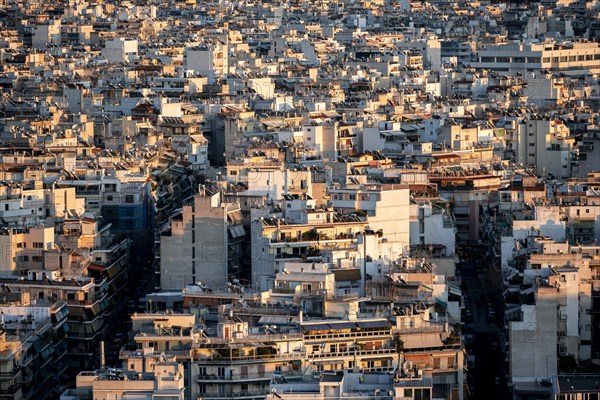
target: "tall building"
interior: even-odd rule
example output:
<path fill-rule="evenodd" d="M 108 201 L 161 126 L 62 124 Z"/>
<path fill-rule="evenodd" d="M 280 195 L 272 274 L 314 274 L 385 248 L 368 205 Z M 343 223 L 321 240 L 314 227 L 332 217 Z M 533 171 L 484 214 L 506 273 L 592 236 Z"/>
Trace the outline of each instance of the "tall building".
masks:
<path fill-rule="evenodd" d="M 237 278 L 241 266 L 242 246 L 246 234 L 242 224 L 243 220 L 239 205 L 222 201 L 222 192 L 211 193 L 208 189 L 203 188 L 200 193 L 194 196 L 189 205 L 184 206 L 179 214 L 170 219 L 169 228 L 160 238 L 160 285 L 162 290 L 180 290 L 189 284 L 194 284 L 199 281 L 214 287 L 220 287 Z"/>

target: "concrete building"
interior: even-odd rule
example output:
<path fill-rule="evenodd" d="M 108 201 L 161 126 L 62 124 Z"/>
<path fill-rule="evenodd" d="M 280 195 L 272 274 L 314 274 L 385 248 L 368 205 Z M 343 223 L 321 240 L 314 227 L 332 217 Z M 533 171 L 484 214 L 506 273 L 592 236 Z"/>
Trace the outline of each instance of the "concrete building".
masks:
<path fill-rule="evenodd" d="M 185 205 L 180 214 L 171 218 L 168 231 L 164 232 L 160 238 L 160 285 L 163 290 L 181 290 L 188 284 L 194 284 L 199 281 L 213 287 L 222 287 L 239 275 L 242 255 L 242 243 L 246 234 L 242 224 L 242 216 L 239 205 L 222 201 L 221 192 L 211 193 L 206 189 L 202 189 L 201 193 L 194 196 L 190 205 Z"/>
<path fill-rule="evenodd" d="M 410 241 L 411 249 L 422 255 L 447 257 L 455 254 L 456 246 L 456 230 L 453 217 L 447 208 L 444 208 L 444 204 L 435 203 L 425 198 L 419 198 L 411 201 L 410 232 Z"/>
<path fill-rule="evenodd" d="M 330 204 L 336 212 L 347 214 L 352 214 L 357 212 L 366 213 L 368 225 L 374 232 L 381 232 L 382 237 L 386 239 L 389 247 L 398 255 L 409 250 L 410 243 L 410 207 L 409 188 L 403 185 L 369 184 L 365 185 L 350 185 L 335 187 L 330 190 Z"/>
<path fill-rule="evenodd" d="M 547 388 L 538 384 L 542 381 L 549 381 L 557 372 L 557 339 L 556 328 L 557 320 L 555 288 L 551 287 L 540 287 L 536 289 L 535 304 L 521 306 L 522 318 L 517 322 L 509 322 L 509 382 L 512 386 L 514 396 L 541 395 L 547 392 Z"/>
<path fill-rule="evenodd" d="M 488 45 L 477 53 L 478 61 L 472 62 L 470 66 L 501 72 L 519 73 L 538 72 L 545 70 L 553 72 L 561 72 L 567 75 L 573 75 L 600 74 L 598 63 L 600 59 L 600 46 L 594 42 L 575 41 L 566 43 L 549 42 L 545 43 L 530 43 L 516 42 L 493 45 Z"/>
<path fill-rule="evenodd" d="M 225 43 L 216 43 L 191 47 L 186 48 L 184 52 L 183 61 L 184 69 L 204 76 L 208 77 L 208 84 L 214 84 L 216 79 L 222 78 L 228 74 L 229 70 L 229 46 Z"/>
<path fill-rule="evenodd" d="M 76 388 L 67 390 L 60 395 L 60 400 L 100 400 L 107 399 L 124 400 L 134 397 L 141 400 L 166 399 L 175 400 L 183 400 L 185 391 L 183 375 L 183 366 L 176 362 L 162 361 L 155 364 L 152 372 L 123 371 L 112 368 L 93 371 L 83 371 L 76 377 Z"/>
<path fill-rule="evenodd" d="M 116 38 L 106 39 L 102 53 L 103 57 L 110 62 L 117 63 L 132 62 L 138 58 L 138 40 L 134 39 Z"/>

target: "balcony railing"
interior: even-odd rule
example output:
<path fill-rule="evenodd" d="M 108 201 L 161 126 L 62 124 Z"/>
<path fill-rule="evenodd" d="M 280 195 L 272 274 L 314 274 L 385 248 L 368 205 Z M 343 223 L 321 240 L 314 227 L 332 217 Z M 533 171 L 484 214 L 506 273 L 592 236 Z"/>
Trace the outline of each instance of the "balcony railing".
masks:
<path fill-rule="evenodd" d="M 223 381 L 238 381 L 261 380 L 270 380 L 273 376 L 275 372 L 264 372 L 266 373 L 250 374 L 243 374 L 217 375 L 212 374 L 210 375 L 197 375 L 197 382 L 203 382 L 210 381 L 208 382 Z M 287 378 L 299 377 L 303 376 L 303 371 L 290 371 L 278 373 Z"/>
<path fill-rule="evenodd" d="M 305 335 L 304 339 L 308 341 L 316 340 L 333 339 L 349 339 L 349 340 L 357 338 L 382 337 L 391 337 L 391 330 L 383 330 L 381 331 L 373 331 L 353 332 L 341 333 L 319 334 Z"/>
<path fill-rule="evenodd" d="M 264 399 L 269 392 L 270 391 L 266 389 L 261 391 L 229 391 L 206 393 L 198 395 L 197 400 L 209 400 L 242 399 L 260 398 Z"/>
<path fill-rule="evenodd" d="M 226 362 L 236 361 L 273 360 L 277 360 L 304 359 L 307 355 L 303 352 L 295 352 L 291 353 L 263 354 L 255 354 L 233 355 L 229 356 L 225 355 L 217 355 L 214 353 L 209 357 L 199 358 L 199 361 L 208 360 L 212 363 L 223 361 Z"/>
<path fill-rule="evenodd" d="M 307 357 L 310 359 L 325 358 L 334 358 L 353 357 L 355 354 L 357 357 L 368 356 L 387 355 L 391 354 L 393 355 L 397 354 L 396 349 L 388 348 L 380 349 L 364 349 L 358 350 L 350 349 L 343 351 L 332 352 L 314 353 Z"/>

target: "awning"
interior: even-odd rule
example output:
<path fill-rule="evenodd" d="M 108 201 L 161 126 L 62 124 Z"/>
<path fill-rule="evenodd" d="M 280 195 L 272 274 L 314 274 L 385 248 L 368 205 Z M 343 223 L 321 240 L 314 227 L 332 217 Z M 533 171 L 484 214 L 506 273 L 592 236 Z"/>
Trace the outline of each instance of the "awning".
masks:
<path fill-rule="evenodd" d="M 415 364 L 418 365 L 426 365 L 431 363 L 430 356 L 426 355 L 412 355 L 408 353 L 405 353 L 405 357 L 406 361 L 410 361 Z"/>
<path fill-rule="evenodd" d="M 97 264 L 90 263 L 88 266 L 88 270 L 89 269 L 97 271 L 102 272 L 107 268 L 105 266 Z"/>
<path fill-rule="evenodd" d="M 377 358 L 378 357 L 361 358 L 361 361 L 388 361 L 393 360 L 393 357 L 389 356 L 385 357 L 383 357 Z"/>
<path fill-rule="evenodd" d="M 356 324 L 362 329 L 375 329 L 379 328 L 382 329 L 389 329 L 390 327 L 390 323 L 386 320 L 380 320 L 378 321 L 357 321 Z"/>
<path fill-rule="evenodd" d="M 305 331 L 317 331 L 328 330 L 330 329 L 330 325 L 326 323 L 322 323 L 318 324 L 303 324 L 301 328 Z"/>
<path fill-rule="evenodd" d="M 361 274 L 360 269 L 342 269 L 340 270 L 336 270 L 334 271 L 335 281 L 339 282 L 340 281 L 351 281 L 360 280 L 361 278 Z"/>
<path fill-rule="evenodd" d="M 341 322 L 329 323 L 330 328 L 333 329 L 356 329 L 356 324 L 352 322 L 342 321 Z"/>
<path fill-rule="evenodd" d="M 299 318 L 296 316 L 263 316 L 259 319 L 258 323 L 264 325 L 264 324 L 273 325 L 273 324 L 278 325 L 286 325 L 295 324 L 299 322 Z"/>

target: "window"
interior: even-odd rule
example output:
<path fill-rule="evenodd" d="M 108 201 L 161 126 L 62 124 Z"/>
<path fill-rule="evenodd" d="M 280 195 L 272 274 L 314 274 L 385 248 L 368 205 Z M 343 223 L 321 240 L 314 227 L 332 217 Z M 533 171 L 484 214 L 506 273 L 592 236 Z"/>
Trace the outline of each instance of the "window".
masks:
<path fill-rule="evenodd" d="M 42 248 L 44 247 L 42 242 L 34 242 L 33 244 L 33 248 L 43 249 Z"/>
<path fill-rule="evenodd" d="M 126 195 L 125 198 L 125 202 L 128 203 L 133 203 L 134 201 L 134 196 L 132 195 Z"/>

